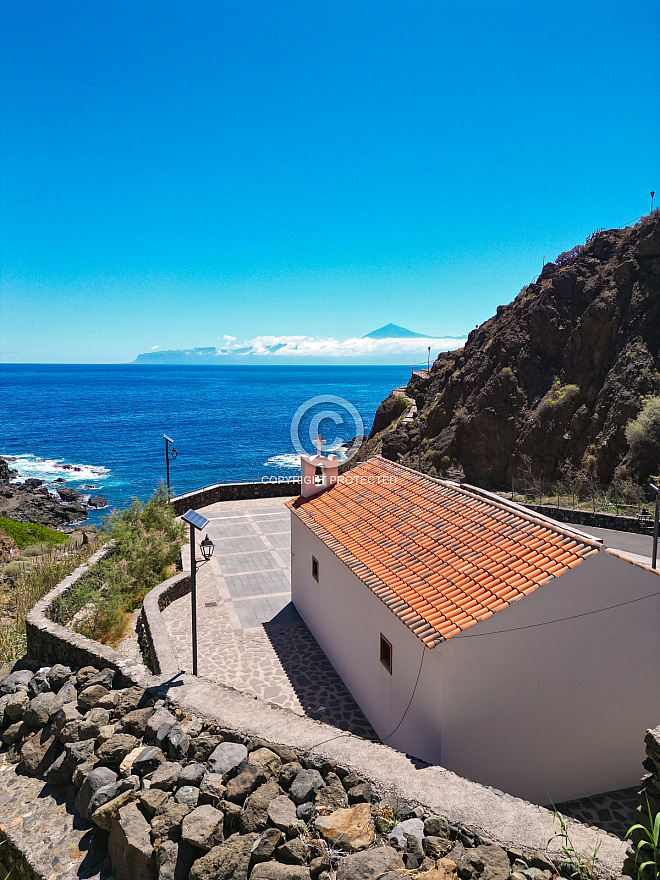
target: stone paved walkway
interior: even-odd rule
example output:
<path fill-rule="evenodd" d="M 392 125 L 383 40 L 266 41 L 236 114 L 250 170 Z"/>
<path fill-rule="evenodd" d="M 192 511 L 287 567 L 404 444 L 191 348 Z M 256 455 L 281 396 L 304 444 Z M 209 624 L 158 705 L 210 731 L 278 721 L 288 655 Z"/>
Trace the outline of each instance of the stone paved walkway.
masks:
<path fill-rule="evenodd" d="M 639 786 L 608 792 L 556 805 L 558 811 L 587 825 L 600 828 L 623 840 L 629 828 L 638 821 L 636 810 L 640 803 L 639 794 Z"/>
<path fill-rule="evenodd" d="M 198 535 L 199 541 L 206 533 L 214 542 L 214 554 L 209 563 L 199 563 L 197 580 L 198 604 L 198 671 L 201 676 L 258 696 L 268 701 L 368 738 L 376 738 L 373 730 L 290 601 L 290 515 L 282 500 L 263 499 L 251 501 L 217 503 L 198 511 L 210 520 L 208 529 Z M 187 671 L 192 670 L 191 625 L 191 603 L 189 595 L 172 603 L 162 614 L 181 667 Z"/>

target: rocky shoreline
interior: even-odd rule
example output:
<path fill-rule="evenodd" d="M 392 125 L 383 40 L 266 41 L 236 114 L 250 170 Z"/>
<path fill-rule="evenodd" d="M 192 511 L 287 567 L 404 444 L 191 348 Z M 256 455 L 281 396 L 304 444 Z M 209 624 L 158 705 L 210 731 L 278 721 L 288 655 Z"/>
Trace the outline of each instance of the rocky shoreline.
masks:
<path fill-rule="evenodd" d="M 10 468 L 11 459 L 0 458 L 0 515 L 19 522 L 36 523 L 52 528 L 56 528 L 85 522 L 89 510 L 107 507 L 107 500 L 101 496 L 90 496 L 85 503 L 83 493 L 67 486 L 64 478 L 59 478 L 50 484 L 43 480 L 30 478 L 18 483 L 10 482 L 18 476 L 18 472 Z M 48 488 L 55 488 L 55 492 L 51 492 Z"/>

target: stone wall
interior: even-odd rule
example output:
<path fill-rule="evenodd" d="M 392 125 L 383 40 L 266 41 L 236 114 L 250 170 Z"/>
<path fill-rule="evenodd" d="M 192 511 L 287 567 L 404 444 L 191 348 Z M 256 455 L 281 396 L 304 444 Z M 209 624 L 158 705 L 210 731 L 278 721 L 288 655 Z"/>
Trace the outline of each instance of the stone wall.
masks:
<path fill-rule="evenodd" d="M 190 509 L 197 509 L 218 502 L 227 501 L 296 496 L 300 494 L 300 481 L 276 482 L 261 482 L 227 484 L 221 483 L 202 488 L 189 493 L 173 497 L 170 501 L 178 517 Z"/>
<path fill-rule="evenodd" d="M 109 551 L 110 546 L 106 545 L 90 556 L 88 560 L 62 581 L 36 604 L 29 613 L 26 622 L 28 663 L 35 667 L 60 663 L 82 666 L 93 665 L 100 669 L 111 668 L 119 672 L 119 678 L 126 686 L 148 675 L 148 670 L 141 664 L 120 654 L 110 647 L 101 644 L 54 622 L 48 616 L 48 611 L 57 598 L 69 592 L 77 581 L 89 571 L 90 567 L 103 558 Z"/>
<path fill-rule="evenodd" d="M 647 772 L 642 776 L 641 783 L 639 815 L 637 821 L 645 827 L 650 829 L 649 810 L 653 818 L 660 813 L 660 725 L 655 728 L 647 730 L 645 738 L 646 757 L 643 763 L 644 768 Z M 622 872 L 634 878 L 638 877 L 638 865 L 652 858 L 649 848 L 637 849 L 639 842 L 648 838 L 640 831 L 636 831 L 630 836 L 633 843 L 629 850 Z M 653 876 L 651 871 L 647 873 L 649 877 Z"/>
<path fill-rule="evenodd" d="M 555 507 L 551 505 L 545 505 L 525 504 L 524 507 L 534 510 L 557 521 L 574 524 L 644 534 L 652 534 L 648 526 L 640 525 L 636 517 L 617 516 L 610 514 Z"/>
<path fill-rule="evenodd" d="M 180 671 L 179 663 L 172 647 L 166 627 L 162 619 L 161 613 L 169 604 L 191 592 L 191 579 L 189 573 L 181 572 L 156 587 L 148 593 L 144 600 L 140 619 L 142 630 L 144 634 L 153 672 L 166 676 L 171 676 Z"/>

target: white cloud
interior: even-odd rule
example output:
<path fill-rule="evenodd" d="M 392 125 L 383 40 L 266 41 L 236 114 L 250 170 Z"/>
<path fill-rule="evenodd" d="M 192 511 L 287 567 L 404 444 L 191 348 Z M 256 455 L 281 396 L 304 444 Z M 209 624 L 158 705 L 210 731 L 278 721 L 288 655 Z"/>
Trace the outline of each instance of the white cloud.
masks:
<path fill-rule="evenodd" d="M 353 338 L 342 340 L 331 338 L 303 336 L 278 336 L 262 335 L 235 345 L 235 337 L 224 336 L 225 346 L 217 354 L 237 354 L 277 358 L 288 357 L 356 358 L 384 355 L 401 355 L 408 354 L 426 357 L 428 346 L 436 356 L 439 351 L 455 350 L 465 343 L 465 338 L 446 337 L 442 338 L 433 337 L 385 339 Z"/>
<path fill-rule="evenodd" d="M 151 350 L 153 351 L 158 349 L 159 347 L 159 345 L 153 345 L 155 346 L 151 346 Z"/>

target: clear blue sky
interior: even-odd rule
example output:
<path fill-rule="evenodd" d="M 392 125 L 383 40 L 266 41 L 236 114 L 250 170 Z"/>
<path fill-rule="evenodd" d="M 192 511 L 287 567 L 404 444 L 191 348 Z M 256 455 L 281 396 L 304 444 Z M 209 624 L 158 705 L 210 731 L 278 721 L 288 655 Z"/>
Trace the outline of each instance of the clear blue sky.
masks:
<path fill-rule="evenodd" d="M 149 350 L 219 344 L 224 333 L 245 340 L 260 335 L 359 336 L 390 321 L 433 336 L 462 335 L 514 297 L 548 259 L 582 241 L 596 227 L 619 226 L 649 211 L 649 190 L 660 190 L 660 16 L 658 2 L 467 2 L 360 0 L 122 2 L 2 0 L 1 15 L 1 271 L 0 360 L 8 362 L 120 362 Z"/>

